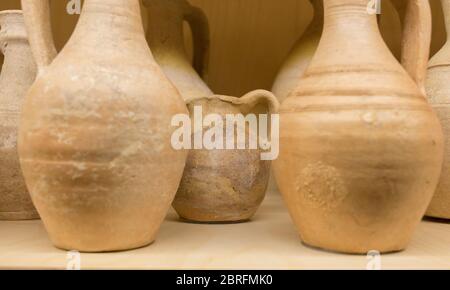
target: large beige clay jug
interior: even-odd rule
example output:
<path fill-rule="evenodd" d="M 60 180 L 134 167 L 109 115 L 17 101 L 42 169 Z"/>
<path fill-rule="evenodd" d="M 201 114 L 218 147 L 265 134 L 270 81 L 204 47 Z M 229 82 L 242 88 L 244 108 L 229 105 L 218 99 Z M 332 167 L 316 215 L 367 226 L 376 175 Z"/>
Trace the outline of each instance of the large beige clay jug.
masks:
<path fill-rule="evenodd" d="M 157 61 L 169 78 L 179 90 L 188 105 L 192 120 L 194 120 L 196 107 L 201 109 L 201 117 L 204 118 L 211 114 L 218 115 L 225 120 L 226 114 L 245 114 L 249 112 L 249 108 L 255 106 L 259 103 L 264 103 L 270 107 L 270 112 L 275 112 L 279 106 L 275 97 L 269 92 L 260 90 L 252 92 L 241 98 L 214 95 L 199 75 L 203 76 L 207 73 L 209 49 L 209 27 L 206 17 L 200 9 L 192 6 L 186 0 L 145 0 L 145 4 L 149 10 L 149 21 L 147 39 Z M 246 221 L 253 216 L 264 198 L 267 185 L 270 163 L 261 159 L 261 150 L 253 150 L 209 149 L 203 148 L 190 151 L 184 174 L 173 205 L 177 212 L 183 219 L 196 222 L 212 223 L 235 222 Z M 190 23 L 194 45 L 194 62 L 192 66 L 185 51 L 183 33 L 183 21 Z M 203 126 L 201 130 L 206 131 L 208 126 Z"/>
<path fill-rule="evenodd" d="M 429 62 L 428 75 L 426 86 L 427 94 L 429 101 L 436 112 L 441 122 L 444 131 L 445 149 L 443 169 L 438 187 L 427 212 L 428 216 L 440 218 L 450 219 L 450 43 L 447 39 L 446 43 L 442 48 Z M 450 35 L 450 0 L 441 0 L 442 6 L 444 11 L 447 34 Z"/>
<path fill-rule="evenodd" d="M 29 194 L 21 171 L 17 149 L 17 136 L 19 124 L 19 117 L 23 98 L 36 77 L 36 67 L 29 44 L 22 12 L 18 10 L 0 11 L 0 50 L 5 57 L 0 76 L 0 220 L 18 220 L 39 218 L 33 205 Z"/>
<path fill-rule="evenodd" d="M 187 114 L 185 104 L 175 87 L 171 84 L 155 61 L 147 44 L 141 18 L 139 0 L 86 0 L 77 26 L 72 36 L 61 52 L 54 58 L 56 54 L 50 28 L 49 0 L 23 0 L 22 5 L 33 51 L 39 70 L 37 79 L 30 90 L 24 104 L 19 135 L 19 154 L 26 181 L 34 203 L 54 244 L 59 248 L 91 252 L 124 250 L 144 246 L 153 242 L 174 197 L 182 175 L 187 155 L 186 151 L 172 149 L 171 136 L 175 129 L 171 124 L 172 117 L 177 114 Z"/>
<path fill-rule="evenodd" d="M 408 0 L 405 22 L 402 59 L 405 69 L 398 63 L 383 41 L 378 28 L 376 16 L 368 13 L 368 0 L 324 0 L 325 16 L 324 32 L 317 51 L 308 69 L 295 90 L 283 103 L 280 110 L 280 156 L 274 165 L 277 182 L 302 239 L 306 244 L 325 249 L 350 253 L 366 253 L 372 250 L 383 252 L 399 251 L 407 246 L 431 199 L 439 179 L 443 155 L 443 137 L 439 121 L 426 100 L 423 86 L 425 77 L 431 34 L 431 14 L 428 0 Z"/>

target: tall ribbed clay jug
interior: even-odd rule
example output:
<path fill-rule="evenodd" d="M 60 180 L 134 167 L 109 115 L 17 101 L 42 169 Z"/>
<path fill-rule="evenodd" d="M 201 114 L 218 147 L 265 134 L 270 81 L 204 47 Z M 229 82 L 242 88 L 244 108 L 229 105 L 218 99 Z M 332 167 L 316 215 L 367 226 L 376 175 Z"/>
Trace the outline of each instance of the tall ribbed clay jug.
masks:
<path fill-rule="evenodd" d="M 426 85 L 428 100 L 436 112 L 441 122 L 444 131 L 445 149 L 443 169 L 438 187 L 430 205 L 427 211 L 428 216 L 440 218 L 450 219 L 450 80 L 450 43 L 447 39 L 447 41 L 440 51 L 429 61 L 428 74 Z M 450 32 L 450 0 L 441 0 L 442 7 L 444 11 L 447 34 L 449 40 Z"/>
<path fill-rule="evenodd" d="M 251 92 L 240 98 L 215 95 L 200 77 L 207 73 L 209 50 L 209 25 L 206 17 L 200 9 L 192 6 L 186 0 L 144 0 L 149 12 L 149 21 L 147 39 L 157 61 L 169 78 L 179 90 L 187 104 L 191 115 L 191 120 L 195 120 L 195 114 L 196 108 L 201 110 L 200 117 L 205 118 L 213 115 L 218 116 L 225 121 L 227 115 L 247 114 L 250 108 L 265 102 L 270 112 L 276 112 L 279 105 L 275 97 L 270 92 L 259 90 Z M 221 223 L 246 221 L 254 215 L 264 198 L 270 169 L 270 161 L 261 160 L 261 150 L 255 150 L 198 148 L 190 151 L 182 180 L 173 204 L 176 211 L 183 219 L 195 222 L 212 223 Z M 194 60 L 192 66 L 188 59 L 185 49 L 183 34 L 183 21 L 190 23 L 194 44 Z M 209 125 L 203 125 L 202 129 L 203 133 L 208 129 Z M 246 134 L 250 133 L 247 128 Z"/>
<path fill-rule="evenodd" d="M 442 130 L 438 119 L 426 100 L 423 84 L 425 79 L 431 32 L 431 14 L 428 0 L 409 0 L 406 12 L 402 58 L 405 70 L 396 60 L 382 40 L 377 24 L 376 15 L 369 13 L 368 0 L 324 0 L 325 17 L 324 32 L 317 51 L 304 77 L 290 96 L 284 102 L 280 110 L 280 157 L 275 163 L 275 174 L 280 189 L 303 241 L 308 245 L 335 251 L 351 253 L 366 253 L 372 250 L 383 252 L 399 251 L 406 247 L 416 227 L 422 218 L 436 188 L 442 166 L 443 150 Z"/>
<path fill-rule="evenodd" d="M 29 194 L 21 171 L 17 149 L 17 138 L 19 123 L 20 112 L 23 99 L 27 91 L 32 84 L 36 76 L 36 65 L 33 59 L 23 18 L 22 11 L 18 10 L 8 10 L 0 12 L 0 50 L 4 57 L 4 61 L 0 77 L 0 220 L 21 220 L 38 218 L 38 214 L 33 205 Z"/>
<path fill-rule="evenodd" d="M 33 51 L 38 67 L 38 77 L 28 93 L 23 108 L 19 138 L 19 154 L 26 181 L 34 203 L 55 246 L 65 249 L 93 252 L 122 250 L 140 247 L 152 243 L 176 193 L 186 161 L 187 151 L 172 149 L 171 136 L 175 128 L 171 126 L 171 119 L 176 114 L 188 114 L 185 105 L 177 90 L 166 77 L 155 61 L 147 44 L 141 18 L 139 0 L 86 0 L 77 26 L 69 41 L 57 56 L 51 33 L 48 0 L 23 0 L 22 5 Z"/>

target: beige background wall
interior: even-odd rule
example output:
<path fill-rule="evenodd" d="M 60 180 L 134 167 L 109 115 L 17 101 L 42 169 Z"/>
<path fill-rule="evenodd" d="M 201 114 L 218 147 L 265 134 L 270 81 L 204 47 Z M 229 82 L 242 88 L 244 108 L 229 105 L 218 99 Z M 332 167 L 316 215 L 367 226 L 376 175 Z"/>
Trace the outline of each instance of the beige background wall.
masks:
<path fill-rule="evenodd" d="M 258 88 L 270 89 L 272 82 L 283 59 L 289 51 L 292 45 L 303 32 L 311 18 L 311 9 L 308 0 L 190 0 L 191 3 L 203 8 L 210 19 L 212 43 L 210 72 L 208 81 L 213 90 L 217 93 L 233 95 L 240 95 L 250 90 Z M 65 8 L 68 0 L 52 0 L 55 38 L 58 47 L 61 48 L 69 37 L 76 23 L 78 17 L 67 14 Z M 397 56 L 400 43 L 400 31 L 399 22 L 388 1 L 383 0 L 383 12 L 381 20 L 383 35 Z M 430 0 L 433 9 L 434 25 L 432 53 L 436 52 L 445 40 L 445 34 L 439 0 Z M 20 0 L 0 0 L 0 10 L 9 9 L 18 9 L 20 5 Z"/>

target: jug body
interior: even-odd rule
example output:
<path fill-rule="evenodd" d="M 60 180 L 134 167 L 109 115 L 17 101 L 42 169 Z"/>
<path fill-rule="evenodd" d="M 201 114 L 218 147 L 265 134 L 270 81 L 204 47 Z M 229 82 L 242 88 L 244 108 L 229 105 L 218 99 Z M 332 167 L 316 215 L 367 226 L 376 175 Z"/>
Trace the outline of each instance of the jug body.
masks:
<path fill-rule="evenodd" d="M 39 217 L 33 205 L 29 194 L 21 171 L 17 149 L 17 138 L 19 123 L 20 112 L 24 96 L 36 77 L 36 65 L 33 58 L 29 44 L 22 12 L 18 10 L 10 10 L 0 12 L 0 49 L 5 58 L 0 77 L 0 220 L 15 220 L 34 219 Z"/>
<path fill-rule="evenodd" d="M 187 152 L 174 150 L 170 141 L 174 129 L 171 125 L 171 118 L 177 114 L 188 114 L 182 98 L 155 62 L 146 43 L 138 0 L 87 0 L 74 33 L 64 48 L 50 65 L 40 68 L 40 72 L 25 101 L 22 115 L 19 142 L 20 160 L 31 195 L 52 241 L 59 248 L 90 252 L 116 251 L 141 247 L 152 243 L 176 193 L 186 161 Z M 34 23 L 38 16 L 45 15 L 40 5 L 49 3 L 24 0 L 22 5 L 28 14 L 27 30 L 45 32 L 43 25 Z M 49 58 L 37 49 L 43 38 L 35 33 L 33 53 L 41 65 Z"/>
<path fill-rule="evenodd" d="M 325 29 L 317 51 L 305 75 L 289 98 L 285 100 L 280 109 L 280 156 L 274 165 L 277 182 L 303 241 L 309 245 L 334 251 L 364 254 L 371 250 L 383 252 L 399 251 L 406 247 L 415 228 L 422 218 L 434 192 L 441 169 L 443 148 L 442 131 L 438 120 L 419 88 L 390 52 L 382 39 L 377 26 L 376 16 L 367 14 L 367 0 L 324 0 L 325 12 Z"/>

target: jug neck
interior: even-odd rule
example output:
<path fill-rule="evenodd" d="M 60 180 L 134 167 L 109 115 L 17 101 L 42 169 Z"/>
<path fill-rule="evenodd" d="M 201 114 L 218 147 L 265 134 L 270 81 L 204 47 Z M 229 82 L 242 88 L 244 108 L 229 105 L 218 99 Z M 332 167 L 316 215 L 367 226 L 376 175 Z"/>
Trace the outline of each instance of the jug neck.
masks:
<path fill-rule="evenodd" d="M 91 47 L 101 55 L 106 55 L 105 50 L 121 50 L 125 55 L 140 48 L 148 50 L 145 39 L 145 34 L 143 26 L 139 0 L 85 0 L 82 12 L 78 23 L 71 40 L 78 45 L 81 43 L 88 47 Z"/>
<path fill-rule="evenodd" d="M 187 59 L 187 55 L 185 49 L 183 24 L 184 24 L 184 6 L 182 1 L 165 3 L 167 0 L 159 1 L 161 0 L 153 0 L 149 6 L 149 10 L 147 39 L 152 50 L 156 57 L 160 54 L 168 53 L 178 55 Z"/>
<path fill-rule="evenodd" d="M 368 0 L 324 0 L 324 9 L 325 13 L 324 28 L 321 44 L 318 49 L 317 55 L 325 54 L 324 60 L 334 59 L 343 64 L 372 63 L 378 63 L 386 60 L 386 55 L 390 55 L 388 49 L 381 36 L 377 23 L 376 15 L 369 14 L 367 10 Z M 357 59 L 354 55 L 358 55 Z"/>
<path fill-rule="evenodd" d="M 325 16 L 324 25 L 328 27 L 332 26 L 336 27 L 338 26 L 342 27 L 337 31 L 344 33 L 349 37 L 349 33 L 355 33 L 359 36 L 362 34 L 358 33 L 361 30 L 367 32 L 374 31 L 379 34 L 376 15 L 368 13 L 368 0 L 324 0 L 324 10 Z M 354 28 L 346 31 L 346 28 Z"/>

